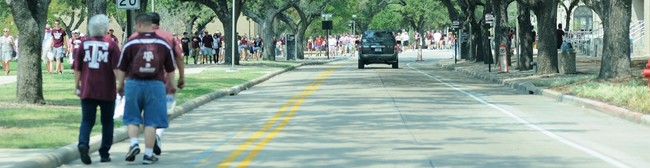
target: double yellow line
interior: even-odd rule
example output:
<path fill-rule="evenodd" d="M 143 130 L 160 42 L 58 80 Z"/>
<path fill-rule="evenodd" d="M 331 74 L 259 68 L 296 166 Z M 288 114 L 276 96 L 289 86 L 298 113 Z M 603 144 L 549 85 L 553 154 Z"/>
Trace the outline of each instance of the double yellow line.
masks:
<path fill-rule="evenodd" d="M 299 93 L 295 95 L 282 106 L 274 116 L 265 123 L 261 129 L 256 132 L 227 156 L 224 160 L 217 165 L 217 168 L 223 168 L 230 167 L 233 161 L 239 157 L 242 153 L 248 149 L 265 134 L 268 133 L 261 141 L 255 145 L 252 149 L 237 166 L 241 168 L 247 167 L 268 142 L 269 142 L 284 128 L 295 114 L 304 100 L 310 95 L 317 90 L 320 85 L 333 73 L 336 67 L 334 67 L 320 73 L 315 80 L 311 82 L 308 86 Z M 270 130 L 281 117 L 282 118 L 279 124 L 272 130 Z M 284 115 L 287 111 L 288 109 L 288 114 Z"/>

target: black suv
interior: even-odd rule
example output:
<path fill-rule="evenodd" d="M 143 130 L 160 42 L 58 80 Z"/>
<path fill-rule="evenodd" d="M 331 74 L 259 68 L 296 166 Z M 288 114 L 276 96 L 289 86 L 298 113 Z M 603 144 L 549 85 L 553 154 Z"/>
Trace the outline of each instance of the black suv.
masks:
<path fill-rule="evenodd" d="M 397 46 L 395 38 L 392 32 L 388 31 L 367 31 L 362 35 L 362 39 L 359 43 L 359 51 L 358 68 L 363 69 L 365 65 L 379 63 L 392 65 L 392 68 L 398 68 L 398 57 Z"/>

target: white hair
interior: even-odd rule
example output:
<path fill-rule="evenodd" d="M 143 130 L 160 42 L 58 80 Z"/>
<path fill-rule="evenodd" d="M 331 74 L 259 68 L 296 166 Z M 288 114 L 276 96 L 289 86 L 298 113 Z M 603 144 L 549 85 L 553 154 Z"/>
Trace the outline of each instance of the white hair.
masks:
<path fill-rule="evenodd" d="M 89 19 L 88 28 L 88 35 L 92 37 L 104 36 L 108 29 L 109 20 L 107 16 L 103 14 L 99 14 L 94 16 Z"/>

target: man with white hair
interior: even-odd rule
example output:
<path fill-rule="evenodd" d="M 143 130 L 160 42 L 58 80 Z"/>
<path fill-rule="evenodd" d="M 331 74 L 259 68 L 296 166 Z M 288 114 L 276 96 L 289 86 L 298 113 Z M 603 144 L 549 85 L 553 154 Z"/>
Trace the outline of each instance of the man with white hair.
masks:
<path fill-rule="evenodd" d="M 52 44 L 52 39 L 51 28 L 49 24 L 47 24 L 45 28 L 45 32 L 44 37 L 42 44 L 42 58 L 46 64 L 46 68 L 48 72 L 48 73 L 52 73 L 52 68 L 54 57 L 52 51 L 51 42 Z"/>
<path fill-rule="evenodd" d="M 117 67 L 120 56 L 120 50 L 118 44 L 110 39 L 103 37 L 108 28 L 109 18 L 103 14 L 93 16 L 89 19 L 88 28 L 89 38 L 83 41 L 79 41 L 78 48 L 74 50 L 75 61 L 73 66 L 75 78 L 75 82 L 76 94 L 81 98 L 82 119 L 79 131 L 78 149 L 82 162 L 86 164 L 91 164 L 91 160 L 88 154 L 89 150 L 89 141 L 91 130 L 95 124 L 97 108 L 99 106 L 101 110 L 100 119 L 102 126 L 102 141 L 99 150 L 99 154 L 101 158 L 100 162 L 111 162 L 109 151 L 112 145 L 114 124 L 113 115 L 115 107 L 115 102 L 117 90 L 116 85 L 116 79 Z M 74 33 L 79 33 L 76 29 Z"/>

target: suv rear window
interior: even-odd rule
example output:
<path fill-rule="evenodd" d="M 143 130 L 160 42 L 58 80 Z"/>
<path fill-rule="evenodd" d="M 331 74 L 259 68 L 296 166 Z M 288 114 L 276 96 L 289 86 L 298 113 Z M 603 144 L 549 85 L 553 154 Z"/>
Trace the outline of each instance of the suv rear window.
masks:
<path fill-rule="evenodd" d="M 364 34 L 363 39 L 365 39 L 372 42 L 377 42 L 382 41 L 386 42 L 390 41 L 394 42 L 395 40 L 395 38 L 391 32 L 381 31 L 376 32 L 370 31 L 369 31 Z"/>

